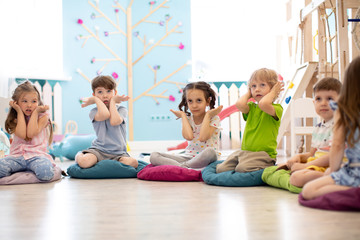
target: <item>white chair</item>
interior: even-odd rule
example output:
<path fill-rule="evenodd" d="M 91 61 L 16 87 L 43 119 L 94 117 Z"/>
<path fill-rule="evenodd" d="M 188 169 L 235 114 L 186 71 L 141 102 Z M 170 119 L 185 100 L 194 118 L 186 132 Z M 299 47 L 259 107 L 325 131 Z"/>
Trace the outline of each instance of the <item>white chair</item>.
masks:
<path fill-rule="evenodd" d="M 290 126 L 291 144 L 291 156 L 294 156 L 296 151 L 296 135 L 311 135 L 313 131 L 314 127 L 316 123 L 320 122 L 320 119 L 315 110 L 312 98 L 298 98 L 298 99 L 291 101 L 290 110 L 291 122 Z M 306 118 L 316 119 L 312 121 L 314 126 L 306 126 Z M 296 123 L 300 123 L 298 122 L 302 122 L 301 126 L 297 126 Z M 298 121 L 299 117 L 303 121 Z"/>

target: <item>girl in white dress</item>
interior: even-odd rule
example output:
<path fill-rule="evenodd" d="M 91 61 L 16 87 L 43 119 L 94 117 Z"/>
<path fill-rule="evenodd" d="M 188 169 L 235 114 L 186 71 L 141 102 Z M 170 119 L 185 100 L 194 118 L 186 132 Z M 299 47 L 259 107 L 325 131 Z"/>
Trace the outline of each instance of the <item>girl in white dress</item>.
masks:
<path fill-rule="evenodd" d="M 222 111 L 223 105 L 215 108 L 216 94 L 209 84 L 202 81 L 187 84 L 183 91 L 182 100 L 177 111 L 171 109 L 170 111 L 178 118 L 182 120 L 182 136 L 188 141 L 188 145 L 185 150 L 185 153 L 177 154 L 171 154 L 155 152 L 151 153 L 150 160 L 151 164 L 156 166 L 161 165 L 174 165 L 189 168 L 202 168 L 217 160 L 219 154 L 218 150 L 219 146 L 220 122 L 220 118 L 216 115 Z M 210 109 L 207 111 L 207 106 Z"/>

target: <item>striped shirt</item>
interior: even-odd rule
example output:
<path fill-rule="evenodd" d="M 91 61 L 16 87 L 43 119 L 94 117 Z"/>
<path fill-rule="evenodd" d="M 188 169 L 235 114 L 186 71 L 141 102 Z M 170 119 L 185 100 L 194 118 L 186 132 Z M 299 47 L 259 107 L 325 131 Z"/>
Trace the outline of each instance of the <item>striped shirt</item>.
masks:
<path fill-rule="evenodd" d="M 312 134 L 312 136 L 311 147 L 315 148 L 319 151 L 329 152 L 331 146 L 332 138 L 332 132 L 334 124 L 334 120 L 333 118 L 327 122 L 322 121 L 318 124 L 316 125 Z"/>

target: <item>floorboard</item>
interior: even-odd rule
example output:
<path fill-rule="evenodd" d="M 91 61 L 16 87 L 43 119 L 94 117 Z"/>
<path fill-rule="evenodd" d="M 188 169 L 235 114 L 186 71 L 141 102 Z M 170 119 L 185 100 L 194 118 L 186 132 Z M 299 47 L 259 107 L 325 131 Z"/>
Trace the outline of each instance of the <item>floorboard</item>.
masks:
<path fill-rule="evenodd" d="M 139 180 L 135 178 L 129 179 L 87 180 L 66 177 L 56 182 L 43 184 L 0 186 L 0 240 L 28 239 L 133 239 L 258 239 L 360 239 L 360 214 L 356 212 L 341 212 L 329 211 L 307 208 L 299 205 L 297 199 L 299 195 L 267 186 L 242 188 L 210 186 L 202 182 L 159 182 Z M 58 164 L 64 169 L 75 162 L 68 160 Z"/>

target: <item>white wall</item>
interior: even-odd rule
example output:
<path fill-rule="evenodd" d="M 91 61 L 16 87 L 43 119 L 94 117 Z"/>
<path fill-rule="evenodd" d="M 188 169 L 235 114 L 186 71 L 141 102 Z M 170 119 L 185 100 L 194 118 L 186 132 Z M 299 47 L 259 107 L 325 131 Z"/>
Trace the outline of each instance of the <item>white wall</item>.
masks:
<path fill-rule="evenodd" d="M 201 79 L 207 81 L 247 81 L 253 71 L 258 68 L 265 67 L 271 68 L 277 70 L 277 54 L 279 54 L 276 42 L 276 37 L 282 34 L 284 30 L 285 18 L 285 0 L 276 1 L 260 0 L 249 1 L 227 0 L 218 1 L 214 0 L 197 0 L 191 1 L 192 45 L 193 73 L 193 79 L 197 80 Z"/>
<path fill-rule="evenodd" d="M 0 32 L 0 37 L 1 41 L 0 48 L 1 55 L 0 60 L 0 96 L 7 97 L 7 86 L 9 77 L 42 78 L 61 78 L 63 75 L 63 59 L 62 36 L 62 0 L 18 0 L 14 1 L 6 0 L 0 0 L 0 20 L 2 28 Z"/>

